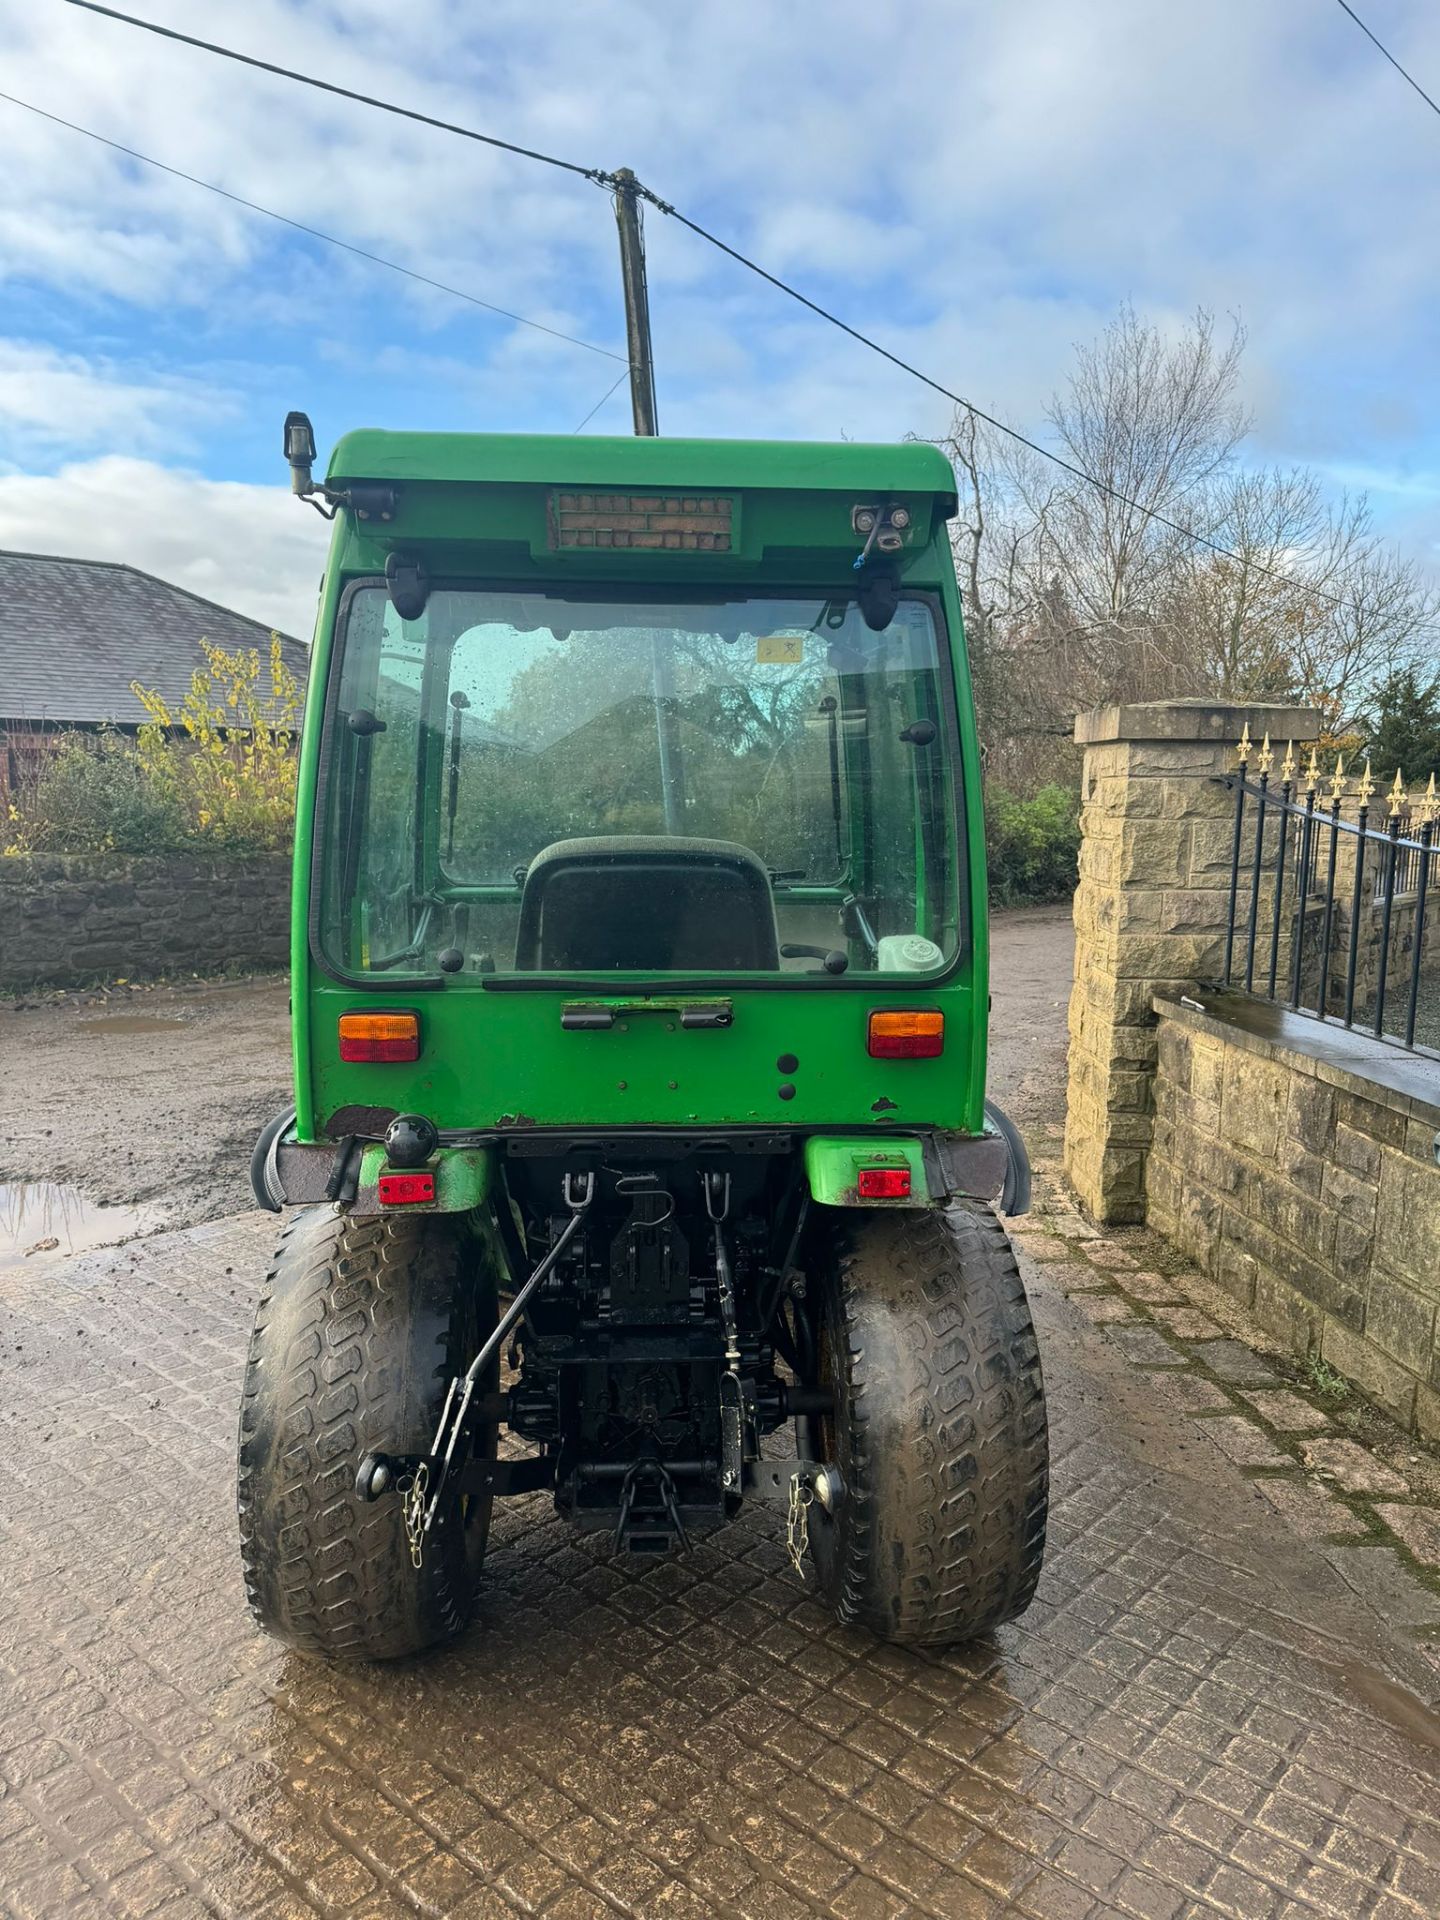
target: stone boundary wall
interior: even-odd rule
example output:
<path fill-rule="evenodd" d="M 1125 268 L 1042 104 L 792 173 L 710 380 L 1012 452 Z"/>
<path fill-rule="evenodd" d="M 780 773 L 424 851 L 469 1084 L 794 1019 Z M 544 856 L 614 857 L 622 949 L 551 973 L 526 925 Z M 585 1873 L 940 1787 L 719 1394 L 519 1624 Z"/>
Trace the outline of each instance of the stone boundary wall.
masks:
<path fill-rule="evenodd" d="M 22 991 L 40 985 L 79 986 L 119 976 L 133 979 L 180 972 L 285 969 L 289 960 L 291 860 L 287 853 L 228 859 L 205 859 L 183 855 L 149 857 L 28 855 L 0 858 L 0 992 Z"/>
<path fill-rule="evenodd" d="M 1252 736 L 1306 742 L 1318 733 L 1319 717 L 1313 710 L 1180 700 L 1103 708 L 1077 717 L 1075 735 L 1084 755 L 1074 983 L 1069 1008 L 1069 1076 L 1064 1161 L 1067 1176 L 1087 1213 L 1105 1225 L 1145 1220 L 1145 1166 L 1152 1126 L 1151 1084 L 1156 1058 L 1155 996 L 1178 997 L 1192 982 L 1219 977 L 1224 956 L 1236 801 L 1222 778 L 1235 765 L 1235 745 L 1247 725 Z"/>
<path fill-rule="evenodd" d="M 1396 1032 L 1408 999 L 1417 913 L 1416 894 L 1397 894 L 1392 905 L 1390 951 L 1386 979 L 1387 1031 Z M 1356 1006 L 1372 1015 L 1379 977 L 1383 924 L 1382 909 L 1370 903 L 1361 907 L 1357 949 Z M 1343 1005 L 1348 958 L 1351 905 L 1348 899 L 1335 912 L 1330 952 L 1330 1007 Z M 1433 977 L 1440 954 L 1440 875 L 1438 871 L 1428 891 L 1422 934 L 1422 973 L 1427 980 Z M 1308 988 L 1319 989 L 1318 948 L 1323 920 L 1323 897 L 1309 902 L 1307 940 L 1316 942 L 1317 963 L 1313 966 L 1301 960 Z M 1282 946 L 1286 959 L 1292 951 L 1294 914 L 1291 930 Z"/>
<path fill-rule="evenodd" d="M 1159 1022 L 1152 1135 L 1146 1173 L 1149 1224 L 1165 1234 L 1297 1354 L 1317 1355 L 1412 1430 L 1440 1440 L 1440 1165 L 1440 1065 L 1432 1066 L 1356 1035 L 1343 1036 L 1348 1065 L 1340 1063 L 1334 1029 L 1282 1019 L 1283 1038 L 1253 1030 L 1254 1008 L 1242 1010 L 1243 1026 L 1212 1005 L 1203 1013 L 1162 997 L 1153 1004 Z M 1377 1056 L 1374 1078 L 1362 1071 L 1366 1049 Z"/>

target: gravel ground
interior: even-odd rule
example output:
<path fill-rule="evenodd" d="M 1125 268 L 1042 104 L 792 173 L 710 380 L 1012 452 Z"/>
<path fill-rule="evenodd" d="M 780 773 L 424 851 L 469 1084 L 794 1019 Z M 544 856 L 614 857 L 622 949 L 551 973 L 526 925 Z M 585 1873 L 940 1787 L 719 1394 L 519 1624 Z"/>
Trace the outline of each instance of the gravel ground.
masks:
<path fill-rule="evenodd" d="M 1067 1011 L 1073 970 L 1074 936 L 1070 905 L 1016 910 L 996 915 L 992 923 L 990 1058 L 988 1090 L 1013 1120 L 1025 1130 L 1063 1123 L 1066 1085 Z"/>
<path fill-rule="evenodd" d="M 108 995 L 70 995 L 0 1004 L 0 1184 L 17 1188 L 34 1181 L 74 1186 L 99 1206 L 141 1206 L 147 1227 L 189 1225 L 223 1217 L 250 1207 L 249 1154 L 260 1127 L 290 1101 L 288 983 L 275 977 L 235 983 L 112 989 Z M 996 917 L 993 927 L 992 1093 L 1022 1126 L 1059 1121 L 1064 1100 L 1065 1013 L 1074 947 L 1069 908 L 1021 910 Z"/>
<path fill-rule="evenodd" d="M 99 1206 L 145 1206 L 147 1224 L 179 1226 L 218 1218 L 251 1207 L 248 1159 L 259 1128 L 290 1099 L 288 983 L 282 976 L 234 983 L 195 983 L 0 1004 L 0 1183 L 14 1187 L 45 1181 L 76 1187 Z"/>

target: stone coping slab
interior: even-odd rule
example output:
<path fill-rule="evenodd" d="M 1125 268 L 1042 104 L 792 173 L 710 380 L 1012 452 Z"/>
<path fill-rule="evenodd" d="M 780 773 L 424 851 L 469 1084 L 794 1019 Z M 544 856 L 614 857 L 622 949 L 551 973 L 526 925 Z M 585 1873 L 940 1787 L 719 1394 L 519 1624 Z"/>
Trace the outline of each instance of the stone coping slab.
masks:
<path fill-rule="evenodd" d="M 1329 1019 L 1297 1014 L 1238 992 L 1197 989 L 1183 1001 L 1158 995 L 1153 1002 L 1155 1012 L 1195 1031 L 1205 1033 L 1388 1108 L 1440 1130 L 1440 1056 L 1425 1052 L 1410 1053 Z"/>
<path fill-rule="evenodd" d="M 1218 702 L 1202 698 L 1110 705 L 1086 711 L 1076 716 L 1074 736 L 1079 745 L 1099 745 L 1125 741 L 1213 742 L 1234 745 L 1246 723 L 1257 742 L 1266 732 L 1278 739 L 1310 740 L 1320 733 L 1319 710 L 1297 706 Z"/>

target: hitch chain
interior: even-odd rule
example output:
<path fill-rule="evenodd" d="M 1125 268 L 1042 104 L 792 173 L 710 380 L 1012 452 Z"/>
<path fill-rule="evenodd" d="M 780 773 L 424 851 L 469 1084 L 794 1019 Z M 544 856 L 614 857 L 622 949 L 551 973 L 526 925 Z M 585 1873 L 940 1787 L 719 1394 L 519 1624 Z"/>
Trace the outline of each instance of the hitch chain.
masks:
<path fill-rule="evenodd" d="M 786 1535 L 787 1550 L 797 1575 L 803 1582 L 807 1576 L 806 1558 L 809 1546 L 809 1508 L 816 1496 L 810 1478 L 797 1470 L 790 1477 Z"/>
<path fill-rule="evenodd" d="M 478 1379 L 523 1317 L 530 1298 L 554 1268 L 567 1245 L 576 1234 L 595 1194 L 595 1173 L 565 1173 L 562 1193 L 571 1216 L 528 1280 L 521 1287 L 463 1376 L 452 1379 L 429 1456 L 439 1464 L 433 1483 L 426 1463 L 417 1467 L 414 1480 L 405 1494 L 404 1522 L 413 1565 L 418 1569 L 423 1565 L 424 1540 L 434 1524 Z"/>
<path fill-rule="evenodd" d="M 403 1520 L 412 1564 L 417 1571 L 422 1567 L 425 1518 L 425 1495 L 429 1477 L 428 1465 L 422 1461 L 417 1467 L 408 1484 L 401 1489 L 403 1500 Z"/>

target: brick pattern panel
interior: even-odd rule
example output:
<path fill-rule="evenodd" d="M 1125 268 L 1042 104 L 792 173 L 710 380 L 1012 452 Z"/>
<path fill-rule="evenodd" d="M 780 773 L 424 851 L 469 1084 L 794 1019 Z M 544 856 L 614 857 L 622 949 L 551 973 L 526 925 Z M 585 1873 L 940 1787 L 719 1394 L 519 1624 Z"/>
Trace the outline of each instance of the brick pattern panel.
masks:
<path fill-rule="evenodd" d="M 565 493 L 554 495 L 552 510 L 553 542 L 557 548 L 707 552 L 731 552 L 734 544 L 734 499 L 727 495 L 639 495 L 619 493 Z"/>

